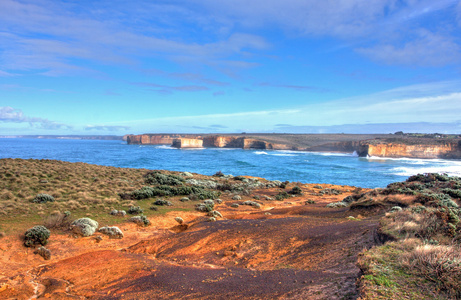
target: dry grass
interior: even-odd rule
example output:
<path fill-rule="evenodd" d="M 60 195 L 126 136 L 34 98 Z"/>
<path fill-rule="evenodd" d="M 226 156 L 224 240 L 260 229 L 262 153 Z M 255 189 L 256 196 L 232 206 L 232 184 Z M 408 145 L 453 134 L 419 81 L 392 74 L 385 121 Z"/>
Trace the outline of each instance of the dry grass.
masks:
<path fill-rule="evenodd" d="M 405 264 L 409 269 L 410 272 L 417 276 L 421 276 L 435 284 L 437 289 L 453 298 L 459 299 L 461 296 L 461 254 L 459 245 L 430 245 L 426 244 L 415 247 L 414 250 L 406 255 Z"/>
<path fill-rule="evenodd" d="M 20 216 L 26 216 L 33 219 L 37 216 L 48 215 L 55 210 L 64 211 L 68 210 L 77 214 L 95 210 L 101 210 L 105 206 L 116 206 L 120 204 L 118 193 L 130 192 L 143 186 L 144 182 L 143 176 L 147 170 L 141 169 L 129 169 L 92 165 L 84 163 L 73 163 L 49 160 L 0 159 L 0 215 L 4 216 L 4 223 L 21 221 Z M 35 196 L 40 193 L 51 194 L 57 201 L 44 204 L 31 203 Z"/>
<path fill-rule="evenodd" d="M 395 239 L 399 239 L 415 237 L 426 239 L 430 239 L 443 234 L 443 223 L 435 209 L 430 208 L 425 211 L 419 213 L 415 212 L 410 209 L 406 209 L 386 214 L 384 218 L 381 219 L 381 230 Z"/>

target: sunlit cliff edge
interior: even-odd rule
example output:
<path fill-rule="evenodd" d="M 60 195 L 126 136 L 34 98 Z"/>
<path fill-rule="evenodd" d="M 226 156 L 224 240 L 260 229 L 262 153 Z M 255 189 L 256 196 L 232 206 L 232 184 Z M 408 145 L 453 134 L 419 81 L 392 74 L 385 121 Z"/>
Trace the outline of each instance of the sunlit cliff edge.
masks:
<path fill-rule="evenodd" d="M 356 134 L 234 134 L 219 135 L 207 134 L 143 134 L 139 135 L 126 135 L 127 144 L 156 145 L 170 145 L 177 148 L 229 148 L 274 150 L 325 151 L 349 153 L 355 152 L 360 156 L 392 157 L 423 158 L 434 158 L 461 159 L 461 137 L 456 135 L 440 135 L 436 134 L 426 135 L 370 134 L 366 135 Z"/>

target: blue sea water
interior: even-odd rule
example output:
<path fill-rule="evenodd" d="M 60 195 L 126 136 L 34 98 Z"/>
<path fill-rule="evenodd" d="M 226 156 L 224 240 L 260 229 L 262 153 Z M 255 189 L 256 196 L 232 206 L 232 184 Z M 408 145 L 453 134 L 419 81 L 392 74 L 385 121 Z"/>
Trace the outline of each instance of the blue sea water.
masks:
<path fill-rule="evenodd" d="M 73 162 L 83 162 L 100 165 L 120 167 L 139 168 L 179 171 L 186 171 L 208 175 L 221 171 L 226 174 L 259 176 L 270 180 L 297 181 L 304 183 L 322 183 L 357 186 L 370 188 L 383 187 L 392 182 L 403 181 L 409 176 L 420 173 L 437 172 L 452 175 L 461 176 L 461 160 L 419 159 L 360 158 L 353 154 L 326 153 L 291 151 L 270 151 L 214 148 L 202 149 L 176 149 L 168 146 L 148 145 L 128 145 L 122 141 L 55 139 L 10 139 L 2 138 L 0 142 L 0 158 L 51 159 Z"/>

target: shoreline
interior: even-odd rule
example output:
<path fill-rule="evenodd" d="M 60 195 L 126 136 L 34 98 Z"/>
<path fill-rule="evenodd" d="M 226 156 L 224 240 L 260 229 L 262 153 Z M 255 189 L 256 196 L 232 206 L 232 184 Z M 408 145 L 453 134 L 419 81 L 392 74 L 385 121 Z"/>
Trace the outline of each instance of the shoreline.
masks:
<path fill-rule="evenodd" d="M 360 157 L 372 156 L 402 158 L 400 157 L 417 158 L 430 158 L 461 159 L 461 136 L 453 135 L 441 136 L 437 135 L 421 136 L 390 134 L 386 135 L 326 134 L 300 134 L 296 135 L 290 134 L 272 134 L 264 135 L 260 134 L 218 135 L 207 134 L 203 135 L 197 134 L 142 134 L 140 135 L 126 135 L 127 145 L 137 144 L 142 145 L 169 145 L 175 148 L 182 149 L 211 148 L 229 148 L 263 150 L 284 150 L 318 152 L 357 153 Z"/>

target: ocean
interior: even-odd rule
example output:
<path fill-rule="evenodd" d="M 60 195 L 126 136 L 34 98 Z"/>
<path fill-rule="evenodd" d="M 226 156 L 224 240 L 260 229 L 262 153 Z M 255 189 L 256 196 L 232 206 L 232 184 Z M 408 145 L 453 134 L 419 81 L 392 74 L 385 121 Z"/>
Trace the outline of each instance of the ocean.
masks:
<path fill-rule="evenodd" d="M 359 157 L 353 153 L 347 154 L 292 151 L 227 149 L 219 148 L 195 149 L 177 149 L 163 145 L 128 145 L 122 141 L 55 139 L 14 139 L 0 138 L 0 158 L 51 159 L 73 162 L 82 162 L 107 166 L 193 172 L 208 175 L 212 175 L 219 171 L 225 174 L 257 176 L 271 180 L 292 181 L 306 183 L 322 183 L 354 186 L 371 188 L 384 187 L 390 183 L 403 180 L 412 175 L 420 173 L 438 172 L 461 177 L 461 160 L 423 159 L 412 159 L 402 158 L 398 159 L 370 157 L 366 158 Z"/>

